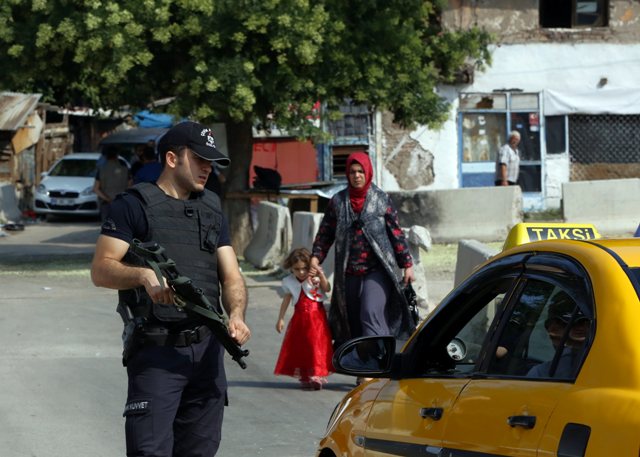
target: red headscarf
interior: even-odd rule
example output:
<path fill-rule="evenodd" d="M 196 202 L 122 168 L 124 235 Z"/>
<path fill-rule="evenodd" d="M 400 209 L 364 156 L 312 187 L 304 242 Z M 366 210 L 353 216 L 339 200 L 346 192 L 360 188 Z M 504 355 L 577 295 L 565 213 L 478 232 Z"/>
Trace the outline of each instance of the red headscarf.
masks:
<path fill-rule="evenodd" d="M 373 169 L 369 155 L 362 151 L 358 151 L 349 155 L 346 162 L 346 173 L 349 186 L 348 188 L 351 205 L 355 213 L 361 213 L 367 193 L 370 187 L 373 176 Z M 352 163 L 357 163 L 361 165 L 364 171 L 365 177 L 365 185 L 361 188 L 356 188 L 352 187 L 349 178 L 349 174 Z"/>

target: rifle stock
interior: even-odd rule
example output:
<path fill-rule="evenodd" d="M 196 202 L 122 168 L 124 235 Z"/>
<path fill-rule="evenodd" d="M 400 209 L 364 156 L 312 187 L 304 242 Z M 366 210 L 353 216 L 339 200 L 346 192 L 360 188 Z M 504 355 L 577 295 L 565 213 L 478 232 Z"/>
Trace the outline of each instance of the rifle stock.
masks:
<path fill-rule="evenodd" d="M 177 305 L 182 307 L 189 313 L 197 315 L 212 332 L 225 349 L 238 364 L 245 370 L 246 366 L 243 357 L 249 356 L 249 351 L 243 348 L 230 336 L 225 316 L 217 312 L 201 289 L 195 286 L 190 278 L 181 275 L 176 268 L 175 262 L 167 257 L 162 246 L 154 242 L 143 243 L 138 240 L 132 240 L 131 245 L 132 251 L 143 259 L 155 272 L 159 280 L 165 277 L 169 286 L 174 291 Z"/>

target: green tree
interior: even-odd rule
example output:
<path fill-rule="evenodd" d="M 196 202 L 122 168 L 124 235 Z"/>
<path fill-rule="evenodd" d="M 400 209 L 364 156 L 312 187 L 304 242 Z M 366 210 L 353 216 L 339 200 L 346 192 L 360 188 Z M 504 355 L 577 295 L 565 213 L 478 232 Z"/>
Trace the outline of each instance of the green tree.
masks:
<path fill-rule="evenodd" d="M 468 60 L 479 66 L 488 61 L 488 35 L 480 30 L 445 30 L 440 23 L 440 0 L 18 0 L 3 0 L 0 4 L 0 89 L 43 93 L 43 99 L 52 103 L 110 108 L 123 106 L 146 107 L 155 99 L 175 96 L 170 112 L 204 122 L 225 121 L 232 164 L 229 173 L 229 190 L 247 189 L 252 146 L 252 124 L 272 116 L 283 126 L 308 136 L 315 132 L 305 119 L 315 101 L 322 100 L 326 108 L 325 115 L 333 116 L 344 99 L 391 111 L 400 125 L 410 126 L 416 123 L 436 126 L 447 116 L 447 105 L 435 91 L 436 85 L 453 81 L 456 73 Z M 234 246 L 244 247 L 250 236 L 246 204 L 228 205 L 234 229 Z"/>

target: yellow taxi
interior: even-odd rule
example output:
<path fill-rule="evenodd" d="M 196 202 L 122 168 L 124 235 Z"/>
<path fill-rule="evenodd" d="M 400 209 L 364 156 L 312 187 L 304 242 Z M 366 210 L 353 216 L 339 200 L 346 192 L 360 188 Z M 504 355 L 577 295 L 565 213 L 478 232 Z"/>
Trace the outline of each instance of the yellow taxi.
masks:
<path fill-rule="evenodd" d="M 594 227 L 575 227 L 573 237 L 564 225 L 536 231 L 520 225 L 502 252 L 479 267 L 428 316 L 398 353 L 393 336 L 363 337 L 347 342 L 335 352 L 334 363 L 338 373 L 373 378 L 349 392 L 334 410 L 317 451 L 318 457 L 347 456 L 556 456 L 569 457 L 640 456 L 640 239 L 600 239 Z"/>

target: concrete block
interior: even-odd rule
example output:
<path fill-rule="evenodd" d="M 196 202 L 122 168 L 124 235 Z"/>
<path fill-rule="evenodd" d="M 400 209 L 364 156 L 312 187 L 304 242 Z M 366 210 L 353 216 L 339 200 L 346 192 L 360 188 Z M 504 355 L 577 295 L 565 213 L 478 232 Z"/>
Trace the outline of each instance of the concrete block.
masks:
<path fill-rule="evenodd" d="M 427 228 L 434 242 L 439 243 L 457 242 L 462 239 L 475 239 L 486 242 L 504 240 L 512 227 L 523 220 L 522 193 L 519 186 L 509 186 L 505 187 L 486 187 L 410 192 L 389 192 L 399 215 L 400 225 L 405 226 L 419 225 Z"/>
<path fill-rule="evenodd" d="M 476 240 L 459 240 L 458 247 L 456 265 L 456 269 L 454 279 L 454 287 L 461 283 L 474 271 L 476 267 L 483 263 L 490 258 L 498 254 L 499 250 L 490 247 Z"/>
<path fill-rule="evenodd" d="M 428 251 L 431 247 L 431 238 L 428 231 L 425 227 L 415 226 L 408 228 L 403 228 L 404 233 L 407 240 L 414 265 L 415 282 L 413 286 L 417 296 L 418 304 L 423 310 L 421 314 L 421 318 L 432 311 L 435 306 L 429 306 L 428 291 L 426 276 L 426 272 L 421 261 L 421 250 Z"/>
<path fill-rule="evenodd" d="M 323 213 L 317 213 L 301 211 L 293 212 L 293 241 L 290 249 L 305 247 L 311 251 L 315 237 L 323 217 Z M 324 261 L 321 265 L 330 283 L 333 284 L 333 276 L 335 264 L 335 249 L 332 245 Z"/>
<path fill-rule="evenodd" d="M 279 266 L 284 258 L 289 252 L 291 247 L 292 231 L 290 214 L 287 207 L 268 202 L 261 202 L 258 207 L 258 225 L 250 242 L 244 252 L 244 256 L 246 260 L 256 267 L 262 269 L 269 269 Z"/>
<path fill-rule="evenodd" d="M 431 237 L 428 229 L 415 225 L 409 228 L 403 228 L 404 234 L 407 239 L 407 243 L 409 246 L 409 251 L 413 260 L 413 273 L 416 279 L 413 288 L 416 292 L 416 296 L 418 300 L 418 305 L 424 310 L 419 317 L 423 317 L 432 311 L 432 307 L 429 307 L 429 291 L 427 287 L 427 274 L 422 263 L 421 250 L 428 251 L 431 247 Z"/>
<path fill-rule="evenodd" d="M 409 230 L 405 232 L 408 242 L 417 246 L 427 251 L 431 250 L 432 245 L 432 241 L 430 231 L 425 227 L 420 226 L 416 225 L 412 225 Z"/>
<path fill-rule="evenodd" d="M 633 235 L 640 221 L 640 178 L 624 179 L 581 181 L 563 183 L 562 187 L 563 209 L 563 217 L 565 222 L 574 223 L 588 223 L 593 224 L 602 236 L 619 235 Z"/>
<path fill-rule="evenodd" d="M 293 213 L 293 234 L 292 249 L 303 247 L 311 250 L 318 229 L 322 220 L 323 214 L 303 211 L 298 211 Z"/>
<path fill-rule="evenodd" d="M 491 248 L 484 244 L 476 240 L 462 240 L 458 242 L 458 249 L 454 282 L 454 287 L 461 283 L 480 265 L 490 258 L 498 253 L 498 250 Z M 465 336 L 471 341 L 480 341 L 486 333 L 486 330 L 490 324 L 495 313 L 495 304 L 492 304 L 483 311 L 485 313 L 481 320 L 478 320 L 474 326 L 465 328 L 460 336 L 465 340 Z"/>
<path fill-rule="evenodd" d="M 0 183 L 0 223 L 17 222 L 21 220 L 21 213 L 18 207 L 15 188 L 12 184 L 4 182 L 6 183 Z"/>

